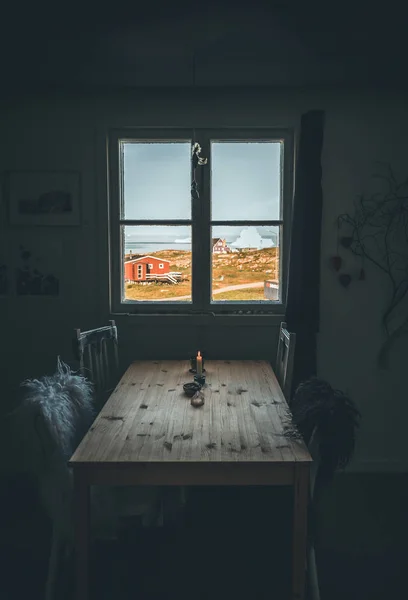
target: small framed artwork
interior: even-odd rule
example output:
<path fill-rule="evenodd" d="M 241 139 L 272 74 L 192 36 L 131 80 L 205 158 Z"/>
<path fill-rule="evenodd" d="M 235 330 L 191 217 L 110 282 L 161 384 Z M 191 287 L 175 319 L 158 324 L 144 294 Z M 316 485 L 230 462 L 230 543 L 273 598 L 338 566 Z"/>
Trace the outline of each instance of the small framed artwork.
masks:
<path fill-rule="evenodd" d="M 80 222 L 80 173 L 72 171 L 9 171 L 7 179 L 6 188 L 8 192 L 10 224 L 15 225 L 42 226 L 78 226 Z"/>

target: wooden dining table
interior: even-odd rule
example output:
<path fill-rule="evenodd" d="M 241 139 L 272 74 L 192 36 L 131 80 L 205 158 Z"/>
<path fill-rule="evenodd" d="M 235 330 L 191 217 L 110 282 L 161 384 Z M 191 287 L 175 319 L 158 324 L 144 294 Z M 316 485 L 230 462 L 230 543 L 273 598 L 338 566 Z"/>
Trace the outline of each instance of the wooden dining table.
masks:
<path fill-rule="evenodd" d="M 303 600 L 305 584 L 308 486 L 311 457 L 302 439 L 298 436 L 291 422 L 291 414 L 271 366 L 267 361 L 235 360 L 209 360 L 205 362 L 204 405 L 198 408 L 193 406 L 183 390 L 183 384 L 193 380 L 189 361 L 173 360 L 137 361 L 130 365 L 70 460 L 73 471 L 76 538 L 77 600 L 89 600 L 89 563 L 90 485 L 215 486 L 258 486 L 291 485 L 294 492 L 291 600 Z"/>

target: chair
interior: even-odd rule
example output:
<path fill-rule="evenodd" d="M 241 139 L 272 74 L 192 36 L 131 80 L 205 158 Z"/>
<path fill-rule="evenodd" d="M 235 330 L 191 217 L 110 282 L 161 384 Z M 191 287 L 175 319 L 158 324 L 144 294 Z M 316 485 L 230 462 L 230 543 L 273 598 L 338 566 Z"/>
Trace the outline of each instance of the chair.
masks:
<path fill-rule="evenodd" d="M 277 352 L 275 373 L 287 402 L 289 403 L 291 391 L 294 359 L 296 338 L 296 334 L 288 332 L 287 327 L 285 322 L 282 322 L 280 327 Z"/>
<path fill-rule="evenodd" d="M 115 320 L 109 320 L 110 325 L 87 331 L 75 329 L 74 348 L 74 354 L 80 365 L 80 371 L 83 376 L 89 378 L 94 384 L 97 408 L 102 408 L 117 383 L 119 376 L 118 338 Z M 117 489 L 116 500 L 121 506 L 121 515 L 124 521 L 127 515 L 130 521 L 134 516 L 140 514 L 135 509 L 134 503 L 144 494 L 149 498 L 152 494 L 152 487 L 136 488 L 126 487 Z M 180 490 L 168 488 L 162 491 L 161 519 L 168 523 L 172 523 L 185 505 L 185 491 L 182 487 Z"/>
<path fill-rule="evenodd" d="M 329 383 L 315 376 L 299 385 L 295 392 L 291 406 L 293 421 L 308 447 L 313 460 L 310 472 L 309 496 L 310 502 L 310 515 L 316 515 L 316 497 L 317 483 L 328 484 L 337 470 L 346 466 L 352 458 L 354 451 L 356 431 L 359 425 L 361 416 L 353 401 L 342 392 L 331 387 Z M 315 524 L 313 519 L 309 525 L 307 567 L 307 573 L 308 593 L 310 600 L 320 600 L 320 592 L 315 552 Z"/>
<path fill-rule="evenodd" d="M 80 365 L 80 372 L 84 377 L 88 377 L 93 382 L 99 408 L 103 405 L 114 388 L 119 378 L 119 365 L 117 328 L 114 320 L 110 320 L 110 325 L 87 331 L 82 331 L 79 329 L 75 329 L 74 349 L 74 354 Z"/>
<path fill-rule="evenodd" d="M 73 481 L 72 472 L 68 465 L 68 460 L 75 450 L 84 433 L 88 429 L 94 418 L 94 411 L 92 395 L 92 384 L 82 376 L 76 375 L 58 358 L 57 371 L 53 376 L 27 381 L 22 384 L 27 393 L 23 404 L 18 410 L 19 419 L 32 424 L 31 433 L 26 436 L 26 451 L 29 455 L 36 449 L 40 449 L 41 459 L 36 464 L 35 473 L 43 505 L 52 523 L 52 538 L 46 587 L 46 600 L 60 600 L 64 597 L 62 591 L 67 589 L 67 580 L 61 586 L 57 576 L 68 576 L 67 561 L 72 554 L 73 546 Z M 122 488 L 106 488 L 91 487 L 92 517 L 92 530 L 95 538 L 116 539 L 122 497 Z M 144 524 L 151 525 L 156 524 L 161 502 L 156 489 L 142 490 L 136 499 L 134 494 L 132 500 L 132 513 L 144 517 Z M 25 431 L 30 431 L 26 424 Z"/>

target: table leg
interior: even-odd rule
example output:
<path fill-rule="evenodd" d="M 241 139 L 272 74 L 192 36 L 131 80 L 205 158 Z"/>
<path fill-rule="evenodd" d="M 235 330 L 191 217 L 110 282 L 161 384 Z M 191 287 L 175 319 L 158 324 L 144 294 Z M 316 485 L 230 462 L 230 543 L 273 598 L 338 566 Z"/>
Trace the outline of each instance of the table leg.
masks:
<path fill-rule="evenodd" d="M 307 546 L 307 527 L 309 471 L 309 465 L 305 465 L 297 464 L 295 468 L 294 495 L 293 532 L 292 571 L 292 600 L 303 600 L 305 591 Z"/>
<path fill-rule="evenodd" d="M 75 548 L 76 570 L 76 600 L 89 600 L 88 566 L 89 558 L 89 543 L 90 515 L 89 511 L 90 495 L 90 487 L 86 477 L 86 473 L 78 470 L 74 470 L 74 507 L 75 529 Z"/>

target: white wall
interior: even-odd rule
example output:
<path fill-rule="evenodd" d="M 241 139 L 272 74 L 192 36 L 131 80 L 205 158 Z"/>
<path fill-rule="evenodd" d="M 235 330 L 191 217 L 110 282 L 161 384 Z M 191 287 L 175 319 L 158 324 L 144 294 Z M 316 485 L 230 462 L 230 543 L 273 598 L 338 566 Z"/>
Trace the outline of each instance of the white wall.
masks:
<path fill-rule="evenodd" d="M 326 124 L 323 158 L 324 200 L 321 275 L 321 331 L 319 337 L 319 373 L 335 386 L 350 392 L 362 411 L 364 419 L 353 468 L 367 470 L 400 470 L 408 466 L 404 442 L 405 422 L 408 417 L 403 360 L 407 340 L 401 340 L 392 352 L 390 371 L 378 372 L 375 356 L 381 341 L 380 317 L 388 295 L 385 281 L 373 266 L 366 265 L 367 280 L 343 289 L 328 266 L 328 259 L 336 250 L 334 222 L 337 214 L 351 208 L 355 195 L 370 188 L 374 160 L 389 160 L 404 177 L 408 120 L 403 97 L 358 93 L 240 90 L 157 90 L 148 92 L 56 94 L 26 98 L 3 107 L 0 113 L 0 167 L 2 179 L 6 170 L 79 170 L 82 178 L 82 226 L 77 228 L 39 229 L 36 241 L 31 230 L 8 226 L 5 202 L 1 206 L 0 251 L 12 261 L 13 247 L 20 242 L 31 244 L 44 252 L 62 252 L 59 270 L 61 293 L 58 298 L 0 297 L 3 318 L 0 351 L 5 406 L 12 402 L 13 391 L 22 378 L 53 371 L 57 354 L 71 361 L 71 341 L 73 327 L 90 328 L 108 320 L 106 270 L 108 265 L 106 231 L 106 198 L 102 135 L 106 127 L 139 125 L 156 126 L 298 126 L 301 113 L 312 108 L 325 108 Z M 180 323 L 150 318 L 149 322 L 125 317 L 118 318 L 123 364 L 137 357 L 186 357 L 199 346 L 217 357 L 270 358 L 273 354 L 276 322 L 260 319 L 256 326 L 238 324 L 217 326 L 202 320 L 191 325 L 182 319 Z"/>

